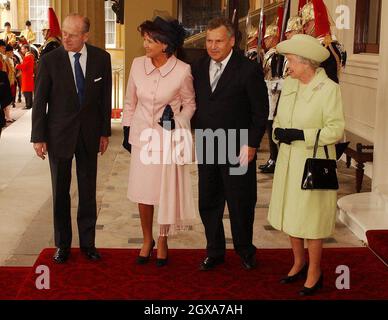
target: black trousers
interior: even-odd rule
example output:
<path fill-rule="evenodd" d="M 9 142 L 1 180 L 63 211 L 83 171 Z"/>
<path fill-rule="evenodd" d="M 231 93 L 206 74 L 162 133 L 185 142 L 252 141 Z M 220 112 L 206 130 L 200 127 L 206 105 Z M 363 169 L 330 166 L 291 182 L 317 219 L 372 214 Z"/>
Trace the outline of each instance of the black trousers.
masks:
<path fill-rule="evenodd" d="M 223 215 L 226 201 L 228 207 L 234 247 L 237 253 L 241 256 L 246 256 L 254 254 L 256 250 L 255 246 L 252 244 L 255 207 L 257 199 L 257 189 L 255 161 L 252 161 L 248 166 L 248 171 L 243 175 L 229 175 L 229 165 L 214 165 L 202 164 L 198 166 L 199 170 L 199 209 L 201 218 L 204 225 L 207 242 L 207 253 L 209 257 L 219 257 L 224 255 L 226 249 L 223 221 Z"/>
<path fill-rule="evenodd" d="M 26 108 L 32 108 L 33 102 L 33 93 L 31 92 L 23 92 L 25 98 Z"/>
<path fill-rule="evenodd" d="M 88 154 L 83 141 L 79 136 L 75 154 L 76 162 L 76 169 L 78 184 L 78 193 L 79 199 L 77 217 L 78 229 L 81 248 L 95 247 L 95 229 L 97 216 L 96 205 L 96 189 L 97 167 L 97 154 Z M 55 245 L 59 248 L 70 248 L 72 241 L 71 206 L 70 188 L 71 178 L 72 158 L 66 159 L 57 158 L 49 154 L 49 159 L 52 183 L 54 224 L 55 240 Z"/>
<path fill-rule="evenodd" d="M 271 159 L 275 161 L 277 160 L 278 152 L 278 147 L 276 143 L 272 140 L 273 124 L 273 120 L 268 120 L 266 129 L 269 141 L 269 143 L 270 159 Z"/>

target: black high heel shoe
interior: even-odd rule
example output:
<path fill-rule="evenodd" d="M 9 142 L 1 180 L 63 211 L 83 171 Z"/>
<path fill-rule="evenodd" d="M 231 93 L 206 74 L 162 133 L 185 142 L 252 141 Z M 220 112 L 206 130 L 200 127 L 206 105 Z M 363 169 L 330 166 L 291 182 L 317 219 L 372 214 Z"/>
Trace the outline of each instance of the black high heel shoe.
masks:
<path fill-rule="evenodd" d="M 301 279 L 306 278 L 308 269 L 308 265 L 309 264 L 305 263 L 301 270 L 295 274 L 291 276 L 288 276 L 288 275 L 280 280 L 280 283 L 283 284 L 287 284 L 295 282 Z"/>
<path fill-rule="evenodd" d="M 148 256 L 144 257 L 144 256 L 139 255 L 136 260 L 136 263 L 142 265 L 147 263 L 152 255 L 153 250 L 155 246 L 155 242 L 153 239 L 152 244 L 152 246 L 149 252 Z"/>
<path fill-rule="evenodd" d="M 158 267 L 162 267 L 166 265 L 167 265 L 168 261 L 168 257 L 167 257 L 163 259 L 159 258 L 157 258 L 156 265 Z"/>
<path fill-rule="evenodd" d="M 166 265 L 167 265 L 168 261 L 168 253 L 166 257 L 167 258 L 157 258 L 156 265 L 158 267 L 162 267 Z M 167 246 L 167 254 L 168 252 L 168 244 Z"/>
<path fill-rule="evenodd" d="M 304 286 L 302 290 L 300 292 L 299 290 L 299 295 L 302 296 L 309 296 L 313 295 L 316 291 L 323 288 L 323 274 L 322 272 L 318 280 L 314 286 L 310 288 Z"/>

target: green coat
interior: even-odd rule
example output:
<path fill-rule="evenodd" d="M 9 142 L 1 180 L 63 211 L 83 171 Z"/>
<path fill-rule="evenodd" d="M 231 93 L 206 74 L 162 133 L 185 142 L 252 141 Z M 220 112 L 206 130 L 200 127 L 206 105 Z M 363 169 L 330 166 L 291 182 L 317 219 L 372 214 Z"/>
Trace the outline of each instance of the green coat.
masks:
<path fill-rule="evenodd" d="M 284 83 L 277 114 L 274 120 L 273 128 L 295 128 L 304 130 L 305 141 L 294 141 L 289 145 L 282 143 L 279 150 L 274 177 L 268 220 L 273 227 L 295 237 L 307 239 L 322 239 L 330 236 L 334 231 L 336 212 L 337 194 L 336 190 L 301 190 L 301 182 L 304 168 L 305 160 L 313 156 L 313 148 L 318 129 L 321 129 L 317 158 L 325 158 L 323 145 L 328 145 L 330 158 L 335 159 L 335 143 L 342 138 L 345 127 L 340 88 L 336 83 L 329 79 L 322 68 L 318 68 L 315 76 L 301 94 L 300 81 L 288 77 Z M 278 142 L 273 136 L 274 142 Z"/>

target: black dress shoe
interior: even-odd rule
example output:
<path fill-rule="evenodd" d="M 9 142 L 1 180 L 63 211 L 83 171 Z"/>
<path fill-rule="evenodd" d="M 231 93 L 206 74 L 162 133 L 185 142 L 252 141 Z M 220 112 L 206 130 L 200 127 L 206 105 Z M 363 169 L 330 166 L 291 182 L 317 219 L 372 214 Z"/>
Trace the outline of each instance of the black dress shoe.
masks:
<path fill-rule="evenodd" d="M 253 255 L 245 256 L 247 257 L 242 257 L 242 264 L 244 269 L 249 270 L 254 269 L 257 265 L 256 256 L 254 253 Z"/>
<path fill-rule="evenodd" d="M 68 259 L 70 255 L 70 248 L 57 248 L 57 249 L 53 257 L 53 259 L 56 263 L 60 264 L 65 263 Z"/>
<path fill-rule="evenodd" d="M 263 169 L 268 165 L 268 160 L 266 163 L 258 166 L 258 169 L 262 170 Z"/>
<path fill-rule="evenodd" d="M 147 257 L 146 255 L 145 257 L 140 255 L 136 258 L 136 263 L 142 265 L 147 263 L 152 255 L 153 250 L 155 245 L 155 241 L 153 239 L 152 244 L 152 246 Z"/>
<path fill-rule="evenodd" d="M 266 163 L 258 166 L 259 169 L 261 170 L 272 164 L 274 161 L 273 159 L 269 158 Z"/>
<path fill-rule="evenodd" d="M 268 164 L 263 168 L 261 170 L 262 173 L 274 173 L 275 169 L 276 162 L 275 161 L 270 159 L 268 162 Z"/>
<path fill-rule="evenodd" d="M 298 280 L 306 278 L 308 269 L 308 265 L 309 264 L 305 263 L 301 270 L 295 274 L 290 276 L 288 276 L 288 275 L 280 280 L 280 283 L 285 284 L 292 283 L 298 281 Z"/>
<path fill-rule="evenodd" d="M 207 271 L 213 269 L 218 265 L 222 264 L 225 261 L 223 256 L 219 256 L 221 257 L 206 257 L 200 265 L 199 270 L 202 271 Z"/>
<path fill-rule="evenodd" d="M 323 288 L 323 274 L 322 272 L 318 280 L 314 286 L 310 288 L 304 286 L 302 290 L 300 292 L 299 290 L 299 295 L 302 296 L 311 296 L 315 294 L 317 290 Z"/>
<path fill-rule="evenodd" d="M 81 252 L 84 254 L 87 259 L 94 261 L 100 260 L 101 259 L 101 255 L 100 254 L 95 247 L 91 247 L 89 248 L 81 248 Z"/>

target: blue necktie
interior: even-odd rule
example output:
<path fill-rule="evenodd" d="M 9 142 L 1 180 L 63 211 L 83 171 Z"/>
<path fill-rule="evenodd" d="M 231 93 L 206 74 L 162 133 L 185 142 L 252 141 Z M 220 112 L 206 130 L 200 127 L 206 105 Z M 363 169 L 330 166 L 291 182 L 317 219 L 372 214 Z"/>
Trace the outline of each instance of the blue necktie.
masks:
<path fill-rule="evenodd" d="M 81 106 L 82 106 L 84 98 L 85 86 L 85 79 L 79 60 L 81 56 L 81 52 L 80 54 L 79 52 L 74 55 L 75 62 L 74 60 L 75 77 L 76 79 L 76 84 L 78 92 L 79 101 Z"/>

